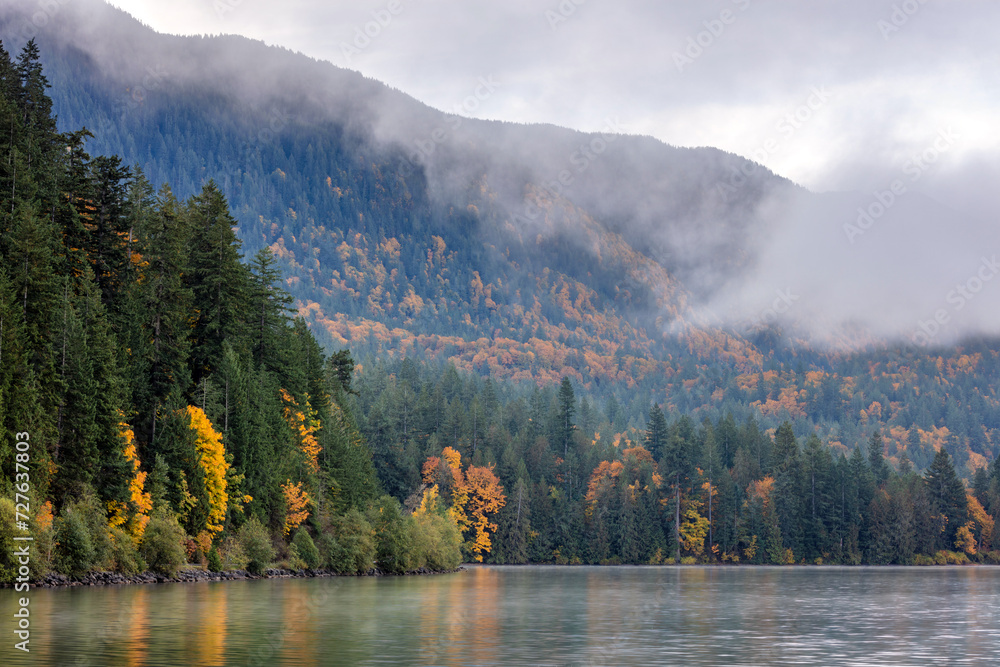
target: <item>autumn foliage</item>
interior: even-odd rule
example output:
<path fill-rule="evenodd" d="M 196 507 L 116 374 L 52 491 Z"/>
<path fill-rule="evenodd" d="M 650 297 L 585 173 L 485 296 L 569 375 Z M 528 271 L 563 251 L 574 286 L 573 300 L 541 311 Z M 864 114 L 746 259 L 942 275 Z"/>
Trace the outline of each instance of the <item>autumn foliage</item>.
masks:
<path fill-rule="evenodd" d="M 315 412 L 311 407 L 307 396 L 304 407 L 300 407 L 292 395 L 284 389 L 280 389 L 280 394 L 285 405 L 283 412 L 286 421 L 296 437 L 299 447 L 305 456 L 308 468 L 314 473 L 319 471 L 318 458 L 321 448 L 316 437 L 319 425 Z"/>
<path fill-rule="evenodd" d="M 221 434 L 217 432 L 201 408 L 189 406 L 184 410 L 190 420 L 190 428 L 196 433 L 196 447 L 200 457 L 200 465 L 204 475 L 205 487 L 209 503 L 208 513 L 207 530 L 216 533 L 222 530 L 225 519 L 228 500 L 227 489 L 227 475 L 229 465 L 225 457 L 225 452 Z"/>
<path fill-rule="evenodd" d="M 110 527 L 122 527 L 136 542 L 140 541 L 148 523 L 152 504 L 150 493 L 145 491 L 145 482 L 148 473 L 141 470 L 132 428 L 126 422 L 119 422 L 118 432 L 123 445 L 123 455 L 130 467 L 128 483 L 128 502 L 111 500 L 107 504 L 108 523 Z"/>
<path fill-rule="evenodd" d="M 469 466 L 464 472 L 461 468 L 461 454 L 451 447 L 445 447 L 440 457 L 429 457 L 423 466 L 424 483 L 430 485 L 424 496 L 420 511 L 424 512 L 435 503 L 439 487 L 447 488 L 451 502 L 447 512 L 465 536 L 467 549 L 476 562 L 482 562 L 484 555 L 490 553 L 492 546 L 490 535 L 496 532 L 498 527 L 491 519 L 506 503 L 503 488 L 493 471 L 492 467 Z"/>
<path fill-rule="evenodd" d="M 289 480 L 281 486 L 287 509 L 287 513 L 284 523 L 284 535 L 288 535 L 308 518 L 311 500 L 307 492 L 302 490 L 302 481 L 294 484 Z"/>

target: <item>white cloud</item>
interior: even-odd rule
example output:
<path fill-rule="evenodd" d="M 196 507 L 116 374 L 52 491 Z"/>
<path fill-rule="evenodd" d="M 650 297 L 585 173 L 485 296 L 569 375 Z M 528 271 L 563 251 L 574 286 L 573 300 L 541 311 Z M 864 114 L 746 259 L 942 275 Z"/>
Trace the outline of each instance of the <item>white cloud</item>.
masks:
<path fill-rule="evenodd" d="M 118 0 L 115 4 L 162 31 L 188 34 L 234 32 L 295 49 L 379 79 L 437 108 L 450 110 L 468 94 L 469 81 L 491 73 L 504 83 L 503 89 L 478 116 L 518 121 L 546 122 L 587 130 L 599 129 L 609 115 L 619 117 L 631 129 L 679 146 L 711 145 L 750 157 L 776 135 L 776 121 L 803 101 L 813 86 L 827 85 L 837 96 L 762 161 L 768 168 L 816 189 L 865 188 L 888 173 L 942 125 L 962 127 L 964 141 L 954 156 L 1000 149 L 994 118 L 1000 92 L 992 82 L 1000 57 L 991 26 L 1000 18 L 1000 6 L 990 1 L 909 2 L 904 22 L 894 10 L 898 2 L 862 0 L 778 3 L 756 0 L 662 3 L 651 0 L 571 0 L 543 3 L 519 0 L 503 3 L 396 0 L 297 0 L 277 6 L 265 0 L 178 0 L 168 4 L 146 0 Z M 673 55 L 686 52 L 690 38 L 705 46 L 680 72 Z M 359 50 L 353 40 L 368 28 L 368 43 Z M 346 58 L 344 44 L 358 51 Z M 880 20 L 899 28 L 889 33 Z"/>

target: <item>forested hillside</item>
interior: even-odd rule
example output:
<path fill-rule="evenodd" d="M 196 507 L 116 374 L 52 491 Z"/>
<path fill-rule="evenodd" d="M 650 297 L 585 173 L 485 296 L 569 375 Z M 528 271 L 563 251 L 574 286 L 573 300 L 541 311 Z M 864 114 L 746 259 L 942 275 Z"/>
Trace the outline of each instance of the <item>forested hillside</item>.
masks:
<path fill-rule="evenodd" d="M 404 515 L 398 502 L 384 494 L 345 398 L 352 393 L 353 361 L 346 351 L 325 355 L 301 319 L 292 319 L 274 258 L 266 247 L 245 262 L 225 197 L 211 181 L 183 203 L 165 186 L 154 192 L 148 181 L 113 157 L 90 157 L 86 149 L 88 130 L 57 134 L 37 47 L 30 41 L 14 62 L 0 50 L 0 123 L 4 127 L 0 251 L 0 461 L 3 471 L 0 579 L 9 583 L 16 573 L 12 537 L 28 530 L 32 536 L 31 576 L 38 578 L 51 569 L 76 576 L 98 567 L 131 573 L 149 568 L 172 575 L 185 560 L 260 571 L 279 558 L 298 568 L 325 566 L 345 573 L 453 568 L 462 560 L 460 524 L 470 533 L 469 558 L 476 556 L 475 533 L 462 506 L 452 504 L 453 519 L 434 511 Z"/>
<path fill-rule="evenodd" d="M 15 58 L 0 53 L 2 171 L 0 175 L 0 462 L 4 471 L 3 531 L 23 512 L 37 538 L 33 568 L 79 574 L 94 568 L 175 570 L 185 558 L 214 567 L 321 566 L 344 572 L 453 568 L 461 559 L 494 562 L 788 562 L 893 563 L 996 560 L 992 518 L 1000 511 L 998 345 L 989 339 L 934 351 L 883 345 L 842 352 L 819 351 L 768 326 L 741 333 L 704 321 L 691 309 L 684 266 L 664 261 L 639 232 L 527 177 L 515 186 L 491 182 L 489 169 L 460 196 L 435 190 L 433 170 L 346 113 L 342 125 L 294 121 L 253 132 L 238 98 L 161 81 L 159 102 L 133 95 L 134 107 L 114 108 L 116 77 L 63 44 L 45 55 L 32 40 Z M 531 207 L 514 217 L 502 193 L 513 187 Z M 30 442 L 30 471 L 17 478 L 17 442 Z M 54 100 L 99 135 L 53 116 Z M 123 157 L 106 151 L 111 117 Z M 693 151 L 690 159 L 712 164 L 721 154 Z M 14 493 L 29 494 L 28 512 L 16 506 Z M 762 187 L 792 187 L 776 177 Z"/>
<path fill-rule="evenodd" d="M 349 349 L 356 358 L 407 356 L 521 384 L 553 385 L 565 376 L 598 403 L 614 395 L 631 426 L 642 429 L 653 401 L 667 412 L 716 421 L 730 411 L 740 422 L 754 416 L 768 431 L 789 420 L 800 439 L 814 433 L 846 454 L 880 429 L 893 466 L 904 452 L 920 471 L 944 445 L 964 478 L 995 458 L 1000 444 L 1000 407 L 996 384 L 1000 362 L 996 339 L 967 340 L 959 347 L 924 348 L 860 337 L 830 351 L 785 332 L 777 311 L 793 305 L 783 302 L 736 329 L 706 319 L 695 303 L 755 260 L 749 239 L 765 233 L 770 223 L 757 211 L 767 197 L 806 198 L 818 210 L 838 201 L 810 195 L 759 166 L 712 149 L 676 149 L 647 138 L 620 136 L 613 127 L 595 136 L 550 127 L 484 122 L 443 114 L 352 72 L 239 37 L 175 37 L 156 34 L 103 3 L 79 0 L 52 17 L 38 32 L 62 129 L 94 128 L 91 152 L 121 156 L 125 164 L 142 168 L 154 188 L 168 182 L 182 199 L 196 195 L 210 178 L 230 203 L 246 256 L 271 247 L 295 306 L 322 347 Z M 4 34 L 16 33 L 26 19 L 9 6 Z M 749 176 L 728 187 L 734 169 Z"/>

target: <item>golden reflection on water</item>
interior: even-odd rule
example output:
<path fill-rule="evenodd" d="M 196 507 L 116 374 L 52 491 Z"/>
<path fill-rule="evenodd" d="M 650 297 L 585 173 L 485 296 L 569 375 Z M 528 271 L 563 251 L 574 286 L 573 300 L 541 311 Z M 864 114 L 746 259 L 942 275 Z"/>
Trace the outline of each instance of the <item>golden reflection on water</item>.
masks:
<path fill-rule="evenodd" d="M 225 654 L 228 618 L 227 614 L 228 604 L 228 595 L 223 586 L 210 586 L 206 588 L 200 615 L 197 608 L 193 609 L 191 617 L 199 622 L 191 635 L 201 638 L 200 646 L 195 646 L 191 654 L 195 658 L 200 658 L 209 664 L 222 664 Z"/>
<path fill-rule="evenodd" d="M 126 634 L 124 664 L 130 667 L 136 667 L 147 664 L 149 635 L 149 589 L 140 586 L 130 598 L 129 603 L 114 606 L 123 611 L 127 608 L 129 613 L 119 613 L 117 621 L 119 625 L 118 632 L 124 630 Z M 125 592 L 122 588 L 118 588 L 116 598 L 121 598 Z"/>
<path fill-rule="evenodd" d="M 495 570 L 484 569 L 476 571 L 476 577 L 472 580 L 474 594 L 470 598 L 473 613 L 470 639 L 474 641 L 473 656 L 479 664 L 488 664 L 491 658 L 495 659 L 500 649 L 499 623 L 501 623 L 499 601 L 502 595 L 499 573 Z M 467 603 L 459 606 L 471 609 Z"/>
<path fill-rule="evenodd" d="M 715 568 L 650 566 L 613 568 L 557 567 L 474 567 L 463 573 L 422 577 L 350 578 L 203 583 L 32 591 L 32 665 L 230 665 L 425 664 L 458 666 L 499 664 L 662 664 L 666 662 L 692 664 L 828 664 L 845 659 L 898 661 L 899 656 L 927 658 L 943 654 L 977 658 L 1000 654 L 1000 570 L 994 568 L 928 569 Z M 12 664 L 6 657 L 7 647 L 0 647 L 0 665 Z M 0 602 L 9 602 L 8 591 L 0 591 Z"/>

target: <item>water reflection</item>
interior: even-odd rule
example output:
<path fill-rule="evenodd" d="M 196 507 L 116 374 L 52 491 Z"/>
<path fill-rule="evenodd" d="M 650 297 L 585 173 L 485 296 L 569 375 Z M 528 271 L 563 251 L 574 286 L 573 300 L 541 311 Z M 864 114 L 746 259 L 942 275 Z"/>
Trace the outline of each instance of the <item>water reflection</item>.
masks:
<path fill-rule="evenodd" d="M 1000 568 L 925 568 L 474 567 L 454 575 L 395 578 L 348 578 L 184 584 L 32 591 L 32 652 L 28 663 L 12 655 L 9 642 L 0 647 L 0 664 L 65 665 L 314 665 L 348 664 L 523 665 L 790 664 L 990 664 L 1000 652 Z M 13 607 L 14 591 L 2 590 L 0 596 L 4 609 Z"/>

